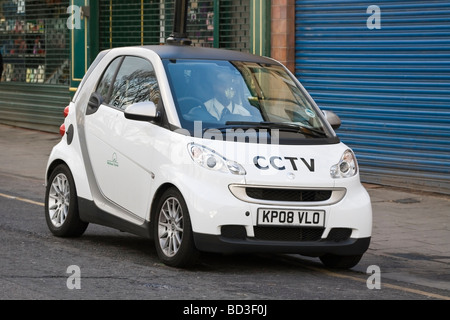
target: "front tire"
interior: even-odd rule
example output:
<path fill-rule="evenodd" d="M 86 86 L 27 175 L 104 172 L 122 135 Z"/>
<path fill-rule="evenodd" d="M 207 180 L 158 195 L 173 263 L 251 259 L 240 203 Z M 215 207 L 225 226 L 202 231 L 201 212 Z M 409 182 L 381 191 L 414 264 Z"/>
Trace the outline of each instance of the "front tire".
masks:
<path fill-rule="evenodd" d="M 47 225 L 52 234 L 59 237 L 79 237 L 84 233 L 88 225 L 88 223 L 82 221 L 79 216 L 78 207 L 78 202 L 76 189 L 72 174 L 66 165 L 60 165 L 55 168 L 50 176 L 46 189 L 45 202 L 45 214 Z"/>
<path fill-rule="evenodd" d="M 156 250 L 159 257 L 162 262 L 169 266 L 182 268 L 191 266 L 197 262 L 199 253 L 194 244 L 193 235 L 188 209 L 184 199 L 180 192 L 174 188 L 169 188 L 161 197 L 155 213 L 154 222 L 154 238 Z"/>

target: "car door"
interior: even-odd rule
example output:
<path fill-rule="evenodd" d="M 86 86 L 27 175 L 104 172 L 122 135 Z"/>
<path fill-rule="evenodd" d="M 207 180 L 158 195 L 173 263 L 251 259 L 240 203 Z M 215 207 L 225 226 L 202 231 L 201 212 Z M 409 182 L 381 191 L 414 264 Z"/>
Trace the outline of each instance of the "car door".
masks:
<path fill-rule="evenodd" d="M 122 209 L 114 212 L 119 212 L 126 218 L 137 220 L 145 219 L 149 213 L 152 176 L 152 156 L 154 148 L 154 135 L 155 125 L 148 122 L 130 120 L 125 118 L 124 112 L 127 107 L 134 103 L 152 101 L 158 105 L 159 93 L 158 85 L 152 64 L 147 59 L 131 56 L 125 56 L 114 59 L 103 75 L 98 85 L 95 93 L 101 102 L 100 107 L 89 112 L 85 119 L 86 140 L 90 161 L 98 188 L 106 200 Z"/>

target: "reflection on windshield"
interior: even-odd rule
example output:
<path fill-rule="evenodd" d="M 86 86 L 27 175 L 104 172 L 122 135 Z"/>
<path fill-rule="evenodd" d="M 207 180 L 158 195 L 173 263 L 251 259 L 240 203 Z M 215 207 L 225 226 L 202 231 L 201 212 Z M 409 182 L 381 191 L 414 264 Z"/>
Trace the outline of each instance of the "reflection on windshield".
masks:
<path fill-rule="evenodd" d="M 277 65 L 263 65 L 256 63 L 236 61 L 235 62 L 223 61 L 172 60 L 165 62 L 166 68 L 174 97 L 183 127 L 190 129 L 193 122 L 200 121 L 209 128 L 223 128 L 232 123 L 245 123 L 249 125 L 253 123 L 257 126 L 262 123 L 266 126 L 273 124 L 278 128 L 288 128 L 296 125 L 300 128 L 309 128 L 315 132 L 322 132 L 326 136 L 327 132 L 321 118 L 303 92 L 283 68 Z M 309 135 L 315 137 L 322 135 Z"/>

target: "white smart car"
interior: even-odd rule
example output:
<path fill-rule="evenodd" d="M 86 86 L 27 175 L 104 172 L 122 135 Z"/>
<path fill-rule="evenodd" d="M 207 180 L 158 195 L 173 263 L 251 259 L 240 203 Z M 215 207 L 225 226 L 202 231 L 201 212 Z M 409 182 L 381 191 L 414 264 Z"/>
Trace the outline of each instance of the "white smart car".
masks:
<path fill-rule="evenodd" d="M 357 162 L 353 151 L 340 141 L 333 129 L 340 125 L 339 118 L 331 112 L 321 111 L 295 77 L 280 63 L 271 59 L 233 51 L 173 45 L 117 48 L 101 52 L 88 71 L 72 101 L 65 111 L 65 122 L 61 127 L 62 140 L 53 149 L 47 164 L 45 214 L 49 229 L 55 236 L 70 237 L 82 236 L 89 223 L 99 224 L 153 239 L 160 259 L 169 266 L 185 267 L 195 262 L 201 252 L 219 252 L 226 253 L 251 252 L 294 253 L 319 258 L 328 267 L 350 268 L 356 265 L 369 247 L 372 228 L 371 200 L 360 181 Z"/>

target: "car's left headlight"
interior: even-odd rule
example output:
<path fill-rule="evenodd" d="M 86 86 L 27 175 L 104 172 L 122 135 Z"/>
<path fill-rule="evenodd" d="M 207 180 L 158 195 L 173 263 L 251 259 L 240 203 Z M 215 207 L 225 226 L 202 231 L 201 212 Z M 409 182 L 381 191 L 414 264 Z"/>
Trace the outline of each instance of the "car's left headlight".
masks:
<path fill-rule="evenodd" d="M 215 171 L 227 173 L 231 173 L 237 175 L 245 175 L 246 173 L 245 169 L 240 164 L 235 161 L 229 160 L 212 150 L 204 146 L 199 145 L 192 143 L 188 145 L 188 150 L 190 155 L 194 162 L 207 169 Z"/>
<path fill-rule="evenodd" d="M 341 158 L 341 159 L 338 164 L 333 165 L 330 170 L 330 175 L 331 173 L 332 178 L 346 178 L 351 177 L 356 175 L 358 171 L 358 166 L 356 158 L 352 150 L 348 149 L 344 153 Z"/>

